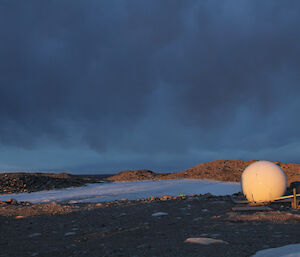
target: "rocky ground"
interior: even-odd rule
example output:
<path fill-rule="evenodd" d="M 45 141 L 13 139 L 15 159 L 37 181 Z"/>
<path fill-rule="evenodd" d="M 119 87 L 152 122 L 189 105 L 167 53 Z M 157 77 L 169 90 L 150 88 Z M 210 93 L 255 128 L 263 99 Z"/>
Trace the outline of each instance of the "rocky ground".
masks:
<path fill-rule="evenodd" d="M 258 250 L 290 244 L 299 243 L 300 219 L 300 210 L 292 210 L 289 203 L 272 204 L 273 211 L 263 212 L 250 212 L 238 213 L 232 211 L 232 207 L 236 205 L 231 201 L 230 196 L 216 197 L 207 194 L 201 195 L 154 198 L 131 201 L 126 200 L 94 204 L 66 204 L 62 203 L 38 204 L 32 205 L 28 203 L 1 203 L 0 208 L 0 257 L 41 256 L 55 256 L 59 257 L 68 256 L 105 256 L 109 257 L 120 256 L 162 256 L 166 257 L 187 256 L 208 256 L 212 257 L 227 256 L 251 256 Z M 221 240 L 215 243 L 206 245 L 187 242 L 195 240 L 190 238 L 199 238 L 197 240 Z"/>

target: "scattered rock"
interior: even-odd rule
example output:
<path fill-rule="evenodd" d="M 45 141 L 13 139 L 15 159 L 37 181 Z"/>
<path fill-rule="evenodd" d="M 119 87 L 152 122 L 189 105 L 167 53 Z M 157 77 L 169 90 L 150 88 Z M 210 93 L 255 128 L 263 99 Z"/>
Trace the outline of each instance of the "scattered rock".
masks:
<path fill-rule="evenodd" d="M 221 243 L 228 244 L 228 243 L 222 240 L 210 238 L 202 237 L 198 237 L 200 238 L 188 238 L 183 242 L 188 243 L 194 243 L 198 244 L 207 245 L 217 243 Z"/>
<path fill-rule="evenodd" d="M 68 236 L 75 235 L 77 233 L 75 232 L 67 232 L 63 235 Z"/>
<path fill-rule="evenodd" d="M 173 197 L 168 195 L 165 195 L 159 198 L 162 202 L 163 201 L 169 200 L 173 199 Z"/>
<path fill-rule="evenodd" d="M 181 194 L 177 196 L 177 198 L 186 199 L 187 197 L 187 195 L 183 194 Z"/>
<path fill-rule="evenodd" d="M 34 233 L 27 236 L 30 238 L 36 237 L 41 235 L 41 233 Z"/>
<path fill-rule="evenodd" d="M 139 245 L 135 248 L 145 248 L 149 247 L 149 244 L 145 244 L 147 243 Z"/>
<path fill-rule="evenodd" d="M 169 214 L 165 212 L 164 212 L 155 212 L 157 213 L 153 213 L 152 216 L 154 217 L 165 216 Z"/>
<path fill-rule="evenodd" d="M 197 217 L 192 220 L 194 221 L 198 221 L 203 219 L 203 217 Z"/>
<path fill-rule="evenodd" d="M 5 202 L 8 204 L 15 205 L 18 203 L 16 199 L 12 198 L 11 198 Z"/>

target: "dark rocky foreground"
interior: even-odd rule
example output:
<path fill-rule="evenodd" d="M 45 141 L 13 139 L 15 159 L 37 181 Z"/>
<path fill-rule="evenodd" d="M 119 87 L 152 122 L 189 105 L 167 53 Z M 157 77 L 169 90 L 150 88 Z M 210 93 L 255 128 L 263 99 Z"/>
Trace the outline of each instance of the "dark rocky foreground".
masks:
<path fill-rule="evenodd" d="M 227 256 L 251 256 L 258 250 L 290 244 L 299 243 L 300 219 L 300 210 L 292 211 L 289 203 L 274 204 L 270 206 L 275 210 L 267 212 L 256 212 L 234 213 L 231 209 L 235 204 L 230 200 L 230 196 L 216 197 L 207 194 L 202 195 L 170 197 L 166 196 L 159 199 L 154 197 L 135 201 L 126 200 L 95 204 L 60 204 L 54 203 L 46 204 L 6 203 L 0 204 L 0 257 L 40 256 L 50 257 L 81 256 L 96 257 L 103 256 L 111 257 L 118 256 L 161 256 L 165 257 L 208 256 L 212 257 Z M 185 243 L 185 239 L 202 237 L 223 240 L 224 242 L 207 245 Z M 163 212 L 158 216 L 151 216 L 157 212 Z"/>

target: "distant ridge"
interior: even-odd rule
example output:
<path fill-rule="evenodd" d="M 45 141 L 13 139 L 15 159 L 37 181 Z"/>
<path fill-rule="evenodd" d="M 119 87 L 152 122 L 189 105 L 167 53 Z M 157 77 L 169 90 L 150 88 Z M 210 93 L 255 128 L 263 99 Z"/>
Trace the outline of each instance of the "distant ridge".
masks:
<path fill-rule="evenodd" d="M 185 178 L 200 179 L 210 179 L 215 180 L 226 181 L 239 182 L 241 177 L 242 173 L 246 167 L 257 160 L 241 161 L 243 160 L 217 160 L 212 162 L 201 163 L 191 168 L 184 171 L 177 172 L 171 173 L 159 173 L 159 174 L 149 170 L 128 170 L 121 172 L 116 175 L 109 177 L 108 180 L 115 181 L 125 181 L 148 180 L 175 179 Z M 287 164 L 276 161 L 272 161 L 276 164 L 284 171 L 287 176 L 288 185 L 294 181 L 300 181 L 300 164 Z"/>

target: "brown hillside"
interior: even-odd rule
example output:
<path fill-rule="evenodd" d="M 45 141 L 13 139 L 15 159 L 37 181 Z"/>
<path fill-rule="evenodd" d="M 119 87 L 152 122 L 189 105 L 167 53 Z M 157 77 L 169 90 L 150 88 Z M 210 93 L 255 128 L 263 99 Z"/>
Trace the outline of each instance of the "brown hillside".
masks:
<path fill-rule="evenodd" d="M 235 160 L 218 160 L 199 164 L 185 171 L 178 172 L 172 173 L 158 174 L 154 172 L 147 170 L 124 171 L 116 175 L 109 178 L 109 180 L 116 181 L 123 181 L 146 180 L 173 179 L 185 178 L 200 179 L 210 179 L 224 181 L 230 181 L 239 182 L 243 171 L 249 165 L 256 161 L 254 160 L 247 161 Z M 273 162 L 280 166 L 287 176 L 288 185 L 294 181 L 300 181 L 300 164 L 287 164 L 275 161 Z"/>
<path fill-rule="evenodd" d="M 246 167 L 256 161 L 254 160 L 247 161 L 233 160 L 218 160 L 205 163 L 201 163 L 185 171 L 170 174 L 167 178 L 190 178 L 209 179 L 225 181 L 230 181 L 239 182 L 243 171 Z"/>
<path fill-rule="evenodd" d="M 108 180 L 115 181 L 132 181 L 147 180 L 151 180 L 164 179 L 162 178 L 166 175 L 164 174 L 158 174 L 150 170 L 143 169 L 141 170 L 126 170 L 108 178 Z"/>

